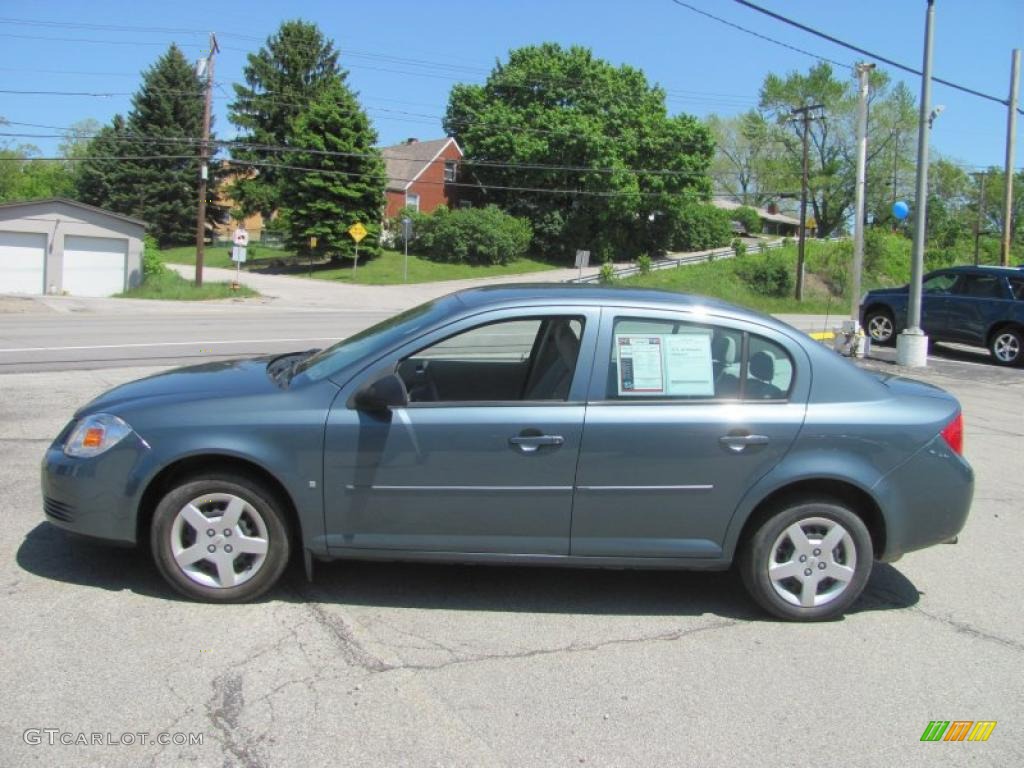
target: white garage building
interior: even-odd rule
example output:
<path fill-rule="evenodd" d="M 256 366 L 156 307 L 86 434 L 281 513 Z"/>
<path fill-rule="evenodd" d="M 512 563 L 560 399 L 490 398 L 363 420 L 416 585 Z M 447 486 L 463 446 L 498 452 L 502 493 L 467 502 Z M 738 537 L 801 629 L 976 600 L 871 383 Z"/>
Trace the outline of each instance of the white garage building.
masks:
<path fill-rule="evenodd" d="M 138 285 L 142 277 L 142 241 L 146 225 L 143 221 L 66 199 L 55 198 L 0 205 L 0 293 L 45 294 L 68 294 L 78 296 L 109 296 Z"/>

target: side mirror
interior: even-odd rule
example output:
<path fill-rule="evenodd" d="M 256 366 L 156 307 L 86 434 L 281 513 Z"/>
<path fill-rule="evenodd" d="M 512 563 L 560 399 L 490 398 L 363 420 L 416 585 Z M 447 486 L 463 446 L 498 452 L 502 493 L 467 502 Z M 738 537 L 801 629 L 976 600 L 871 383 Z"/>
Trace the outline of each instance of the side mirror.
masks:
<path fill-rule="evenodd" d="M 365 386 L 356 392 L 352 401 L 353 406 L 358 410 L 374 413 L 381 413 L 386 412 L 393 407 L 405 407 L 408 403 L 408 394 L 404 382 L 395 372 L 384 376 Z"/>

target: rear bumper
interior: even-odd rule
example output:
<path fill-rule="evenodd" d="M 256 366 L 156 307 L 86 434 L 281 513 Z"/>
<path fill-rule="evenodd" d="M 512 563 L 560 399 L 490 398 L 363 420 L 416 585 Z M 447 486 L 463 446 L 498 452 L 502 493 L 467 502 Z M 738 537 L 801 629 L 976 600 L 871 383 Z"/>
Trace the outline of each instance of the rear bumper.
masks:
<path fill-rule="evenodd" d="M 885 476 L 872 490 L 885 513 L 886 533 L 885 547 L 880 560 L 893 561 L 908 552 L 956 539 L 966 522 L 973 497 L 974 473 L 968 462 L 951 451 L 943 439 L 937 436 L 908 461 Z"/>

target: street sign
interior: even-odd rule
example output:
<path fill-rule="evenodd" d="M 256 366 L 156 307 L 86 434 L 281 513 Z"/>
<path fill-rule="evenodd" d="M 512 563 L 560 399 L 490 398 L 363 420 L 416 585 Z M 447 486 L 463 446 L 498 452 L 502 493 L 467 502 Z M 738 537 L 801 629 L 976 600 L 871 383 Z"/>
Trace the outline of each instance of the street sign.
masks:
<path fill-rule="evenodd" d="M 582 269 L 589 266 L 590 252 L 589 250 L 577 250 L 575 258 L 575 266 Z"/>
<path fill-rule="evenodd" d="M 234 231 L 232 239 L 234 245 L 244 248 L 248 245 L 249 239 L 248 232 L 243 228 L 239 227 Z"/>
<path fill-rule="evenodd" d="M 406 241 L 410 239 L 412 235 L 412 220 L 407 217 L 402 218 L 403 236 Z"/>
<path fill-rule="evenodd" d="M 240 245 L 233 245 L 231 259 L 237 263 L 244 263 L 247 259 L 247 247 Z"/>
<path fill-rule="evenodd" d="M 369 234 L 367 230 L 361 222 L 356 222 L 347 229 L 348 233 L 357 244 Z"/>

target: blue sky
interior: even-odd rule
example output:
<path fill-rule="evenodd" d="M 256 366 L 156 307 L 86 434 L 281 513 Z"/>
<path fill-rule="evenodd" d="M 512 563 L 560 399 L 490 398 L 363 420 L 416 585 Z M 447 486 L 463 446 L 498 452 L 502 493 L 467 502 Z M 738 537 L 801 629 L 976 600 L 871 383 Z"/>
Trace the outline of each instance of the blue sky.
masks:
<path fill-rule="evenodd" d="M 453 82 L 481 82 L 493 64 L 511 48 L 546 41 L 586 45 L 611 62 L 635 65 L 668 90 L 671 112 L 734 114 L 755 105 L 764 74 L 809 68 L 812 58 L 745 34 L 665 0 L 562 0 L 504 2 L 477 0 L 363 2 L 300 0 L 284 3 L 176 0 L 172 2 L 40 2 L 5 3 L 0 15 L 0 89 L 129 92 L 138 86 L 140 73 L 174 40 L 193 58 L 201 56 L 207 30 L 217 31 L 223 50 L 217 61 L 215 101 L 216 129 L 222 139 L 234 135 L 226 114 L 231 82 L 240 81 L 245 57 L 285 19 L 299 17 L 316 22 L 341 50 L 341 60 L 386 145 L 408 137 L 431 138 L 441 136 L 440 120 Z M 1024 47 L 1024 0 L 936 0 L 935 75 L 1006 99 L 1012 47 Z M 761 5 L 919 69 L 923 44 L 924 0 L 761 0 Z M 946 108 L 933 129 L 932 146 L 943 155 L 972 166 L 1003 165 L 1006 107 L 936 85 L 932 99 Z M 0 94 L 0 116 L 12 121 L 64 127 L 89 116 L 104 122 L 129 108 L 129 97 L 67 97 Z M 686 0 L 725 19 L 828 58 L 853 64 L 858 55 L 764 17 L 729 0 Z M 11 20 L 159 28 L 143 32 L 21 24 Z M 56 151 L 57 138 L 17 138 L 50 153 Z M 919 77 L 905 76 L 914 93 L 919 93 Z M 13 127 L 7 131 L 47 133 L 45 129 Z M 1024 164 L 1024 151 L 1018 139 L 1017 166 Z"/>

